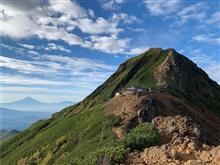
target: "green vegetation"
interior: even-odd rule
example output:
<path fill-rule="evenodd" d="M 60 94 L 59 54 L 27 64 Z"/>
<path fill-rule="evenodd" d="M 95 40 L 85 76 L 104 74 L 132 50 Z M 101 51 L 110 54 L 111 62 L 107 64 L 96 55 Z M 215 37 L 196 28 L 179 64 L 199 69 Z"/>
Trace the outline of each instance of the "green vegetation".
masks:
<path fill-rule="evenodd" d="M 142 124 L 134 129 L 120 142 L 116 141 L 112 132 L 112 127 L 118 125 L 120 121 L 119 118 L 114 115 L 105 115 L 104 105 L 98 105 L 93 108 L 82 111 L 76 114 L 72 117 L 68 117 L 52 118 L 48 120 L 42 120 L 34 124 L 28 129 L 2 144 L 0 151 L 0 156 L 3 164 L 15 164 L 22 159 L 28 164 L 40 164 L 44 163 L 49 164 L 66 164 L 71 161 L 74 165 L 77 161 L 78 164 L 84 160 L 91 162 L 97 161 L 100 157 L 105 156 L 115 162 L 121 162 L 124 160 L 129 148 L 134 149 L 135 147 L 139 148 L 152 145 L 157 137 L 157 134 L 150 124 Z"/>
<path fill-rule="evenodd" d="M 112 162 L 117 163 L 122 163 L 124 162 L 129 151 L 131 151 L 134 149 L 140 149 L 152 146 L 156 143 L 159 137 L 159 135 L 158 131 L 154 129 L 153 125 L 149 123 L 144 123 L 140 124 L 136 127 L 121 140 L 117 141 L 112 144 L 112 146 L 105 146 L 94 151 L 89 154 L 87 158 L 81 159 L 77 159 L 72 163 L 82 165 L 86 164 L 91 165 L 96 165 L 101 160 L 105 158 L 106 159 Z"/>
<path fill-rule="evenodd" d="M 153 125 L 152 125 L 148 123 L 140 123 L 136 128 L 132 129 L 130 133 L 128 133 L 122 141 L 122 143 L 126 148 L 137 149 L 145 148 L 153 145 L 157 141 L 159 137 L 159 133 L 154 129 Z"/>
<path fill-rule="evenodd" d="M 146 88 L 151 87 L 156 87 L 156 81 L 154 77 L 154 72 L 157 67 L 162 63 L 167 56 L 167 52 L 160 49 L 151 49 L 146 53 L 145 58 L 142 58 L 142 59 L 136 67 L 137 68 L 133 68 L 137 71 L 136 72 L 133 76 L 133 78 L 129 80 L 128 85 L 129 86 L 146 87 Z"/>
<path fill-rule="evenodd" d="M 71 162 L 75 158 L 80 158 L 84 159 L 90 153 L 95 150 L 104 146 L 113 144 L 115 140 L 113 135 L 111 129 L 114 125 L 118 124 L 119 120 L 116 116 L 112 115 L 106 116 L 103 105 L 98 105 L 93 108 L 85 110 L 79 113 L 72 117 L 67 117 L 53 118 L 49 120 L 43 120 L 36 123 L 31 127 L 7 142 L 3 143 L 0 149 L 0 156 L 2 160 L 3 164 L 16 164 L 17 161 L 22 158 L 27 158 L 27 163 L 42 163 L 48 158 L 47 164 L 60 164 L 60 162 Z"/>
<path fill-rule="evenodd" d="M 100 149 L 96 150 L 96 151 L 91 153 L 86 160 L 84 160 L 85 163 L 83 163 L 84 165 L 87 162 L 89 162 L 89 164 L 94 165 L 98 164 L 98 163 L 101 159 L 105 158 L 110 161 L 116 163 L 123 163 L 125 160 L 129 150 L 128 149 L 126 150 L 124 146 L 116 145 L 114 146 L 104 147 Z"/>

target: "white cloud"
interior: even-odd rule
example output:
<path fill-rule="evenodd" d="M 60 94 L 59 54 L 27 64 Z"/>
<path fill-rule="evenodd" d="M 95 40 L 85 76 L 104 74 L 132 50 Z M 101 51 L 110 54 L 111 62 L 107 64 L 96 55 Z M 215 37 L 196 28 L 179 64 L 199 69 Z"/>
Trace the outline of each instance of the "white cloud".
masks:
<path fill-rule="evenodd" d="M 82 58 L 57 55 L 50 55 L 42 54 L 37 56 L 31 56 L 31 61 L 27 60 L 23 60 L 11 57 L 1 56 L 0 61 L 0 68 L 6 68 L 11 70 L 11 73 L 2 73 L 1 81 L 3 88 L 6 86 L 13 86 L 18 87 L 22 85 L 23 89 L 17 89 L 17 97 L 20 94 L 25 94 L 28 90 L 32 94 L 36 93 L 39 94 L 43 89 L 37 91 L 37 89 L 31 89 L 34 88 L 45 88 L 44 92 L 54 93 L 54 88 L 55 90 L 62 89 L 66 89 L 75 91 L 80 90 L 79 94 L 81 99 L 91 92 L 114 72 L 116 68 L 115 66 L 109 65 L 101 61 Z M 8 90 L 4 88 L 4 93 L 7 98 L 9 97 Z M 63 95 L 62 91 L 57 91 Z M 46 94 L 43 96 L 46 97 Z M 16 91 L 12 91 L 15 93 Z"/>
<path fill-rule="evenodd" d="M 193 20 L 204 21 L 204 20 L 207 16 L 206 9 L 208 8 L 206 4 L 207 3 L 201 2 L 199 3 L 193 4 L 189 6 L 187 6 L 181 9 L 177 14 L 178 18 L 179 16 L 179 21 L 176 23 L 181 24 L 188 22 L 186 21 Z"/>
<path fill-rule="evenodd" d="M 49 0 L 49 9 L 53 10 L 52 11 L 64 14 L 70 17 L 76 18 L 87 17 L 87 11 L 83 8 L 75 1 L 65 0 L 66 1 L 54 0 Z"/>
<path fill-rule="evenodd" d="M 37 85 L 37 86 L 44 85 L 48 85 L 52 86 L 56 85 L 63 86 L 67 85 L 71 85 L 71 83 L 69 82 L 58 81 L 42 79 L 34 77 L 22 76 L 20 75 L 18 76 L 10 74 L 3 74 L 1 78 L 1 82 L 4 84 L 8 84 L 9 85 L 13 84 L 20 85 L 30 85 L 28 86 Z"/>
<path fill-rule="evenodd" d="M 30 49 L 34 49 L 36 47 L 34 45 L 28 44 L 18 43 L 19 45 L 25 48 Z"/>
<path fill-rule="evenodd" d="M 127 39 L 122 39 L 118 37 L 118 34 L 124 30 L 118 27 L 119 21 L 114 21 L 106 19 L 102 17 L 95 18 L 94 12 L 90 9 L 86 10 L 79 5 L 76 1 L 66 0 L 61 2 L 60 0 L 49 0 L 48 5 L 40 3 L 31 3 L 27 5 L 15 5 L 10 0 L 10 3 L 3 3 L 0 10 L 0 14 L 2 22 L 2 29 L 1 36 L 7 36 L 18 39 L 34 37 L 41 39 L 45 39 L 49 41 L 54 41 L 61 40 L 71 45 L 77 45 L 81 46 L 85 48 L 94 49 L 107 53 L 110 51 L 108 50 L 106 51 L 102 48 L 96 47 L 98 40 L 91 40 L 92 36 L 90 36 L 91 34 L 117 36 L 110 40 L 116 43 L 112 52 L 123 52 L 120 50 L 124 49 L 125 42 L 127 42 Z M 120 20 L 128 24 L 134 21 L 137 21 L 136 17 L 135 17 L 124 14 L 120 16 Z M 82 34 L 76 34 L 72 31 L 78 27 L 82 32 Z M 114 3 L 120 4 L 124 1 L 120 0 L 114 0 Z M 31 11 L 30 9 L 25 10 L 23 9 L 31 7 Z M 105 36 L 99 36 L 105 38 Z M 108 41 L 111 37 L 108 37 Z M 27 2 L 23 1 L 24 4 Z M 56 50 L 61 50 L 59 48 Z M 67 51 L 65 50 L 61 48 L 62 50 Z M 23 47 L 25 46 L 23 43 Z M 28 48 L 26 44 L 26 48 Z M 118 50 L 116 51 L 116 47 Z"/>
<path fill-rule="evenodd" d="M 202 42 L 215 45 L 220 45 L 220 37 L 216 37 L 210 34 L 199 34 L 201 35 L 194 36 L 193 39 L 194 40 L 201 42 Z"/>
<path fill-rule="evenodd" d="M 0 42 L 0 46 L 9 50 L 13 51 L 17 53 L 25 53 L 26 50 L 24 48 L 20 48 L 8 45 L 1 43 Z"/>
<path fill-rule="evenodd" d="M 13 58 L 3 56 L 0 58 L 1 64 L 0 62 L 0 67 L 4 67 L 16 70 L 19 72 L 24 73 L 44 73 L 44 74 L 49 72 L 54 72 L 54 71 L 52 67 L 50 71 L 49 70 L 47 71 L 48 68 L 46 69 L 42 66 L 46 64 L 42 64 L 35 62 L 31 61 L 21 60 Z"/>
<path fill-rule="evenodd" d="M 201 49 L 197 49 L 190 51 L 191 58 L 190 56 L 190 58 L 196 63 L 200 65 L 204 65 L 206 66 L 210 64 L 214 64 L 215 62 L 215 61 L 212 56 L 208 56 L 207 54 L 203 53 Z"/>
<path fill-rule="evenodd" d="M 40 54 L 37 52 L 32 50 L 28 50 L 27 53 L 29 54 L 36 55 Z"/>
<path fill-rule="evenodd" d="M 220 11 L 214 13 L 209 17 L 211 18 L 207 19 L 206 23 L 209 24 L 214 25 L 219 28 L 220 28 Z"/>
<path fill-rule="evenodd" d="M 77 23 L 77 25 L 82 31 L 83 32 L 91 34 L 100 34 L 104 33 L 109 34 L 116 34 L 116 35 L 121 31 L 123 30 L 118 28 L 117 29 L 117 24 L 113 22 L 110 22 L 105 19 L 101 17 L 99 17 L 95 22 L 92 20 L 88 18 L 79 19 Z"/>
<path fill-rule="evenodd" d="M 177 11 L 179 8 L 180 0 L 168 0 L 170 1 L 164 0 L 156 0 L 158 1 L 152 0 L 144 0 L 144 3 L 146 8 L 150 13 L 150 14 L 155 16 L 166 15 L 170 14 Z"/>
<path fill-rule="evenodd" d="M 57 50 L 69 53 L 72 51 L 70 50 L 65 48 L 64 46 L 55 44 L 56 43 L 48 43 L 47 47 L 44 47 L 45 50 Z"/>
<path fill-rule="evenodd" d="M 28 17 L 27 13 L 17 10 L 11 7 L 5 6 L 1 6 L 2 8 L 0 9 L 1 13 L 1 35 L 4 35 L 15 38 L 26 38 L 32 36 L 31 28 L 32 29 L 33 29 L 37 28 L 36 24 L 34 24 L 32 20 Z"/>
<path fill-rule="evenodd" d="M 1 60 L 0 67 L 4 67 L 15 70 L 20 73 L 22 73 L 28 75 L 34 75 L 55 77 L 59 78 L 67 76 L 69 80 L 69 76 L 76 77 L 86 80 L 95 82 L 101 81 L 107 77 L 109 75 L 116 69 L 115 66 L 108 65 L 100 61 L 87 59 L 85 58 L 70 57 L 66 56 L 50 55 L 40 55 L 42 56 L 32 57 L 34 58 L 30 61 L 26 60 L 21 60 L 19 59 L 2 56 L 0 60 Z"/>
<path fill-rule="evenodd" d="M 91 40 L 93 44 L 92 47 L 94 49 L 95 49 L 112 54 L 118 54 L 116 53 L 124 54 L 128 46 L 130 40 L 128 39 L 120 39 L 116 36 L 97 36 L 93 35 L 95 36 L 91 36 Z"/>
<path fill-rule="evenodd" d="M 101 7 L 106 10 L 118 10 L 119 9 L 121 4 L 125 2 L 125 0 L 99 0 L 101 4 Z"/>
<path fill-rule="evenodd" d="M 131 16 L 125 13 L 114 13 L 111 19 L 110 20 L 118 23 L 119 22 L 124 22 L 122 23 L 127 24 L 138 23 L 142 21 L 136 17 L 137 16 L 131 15 Z"/>

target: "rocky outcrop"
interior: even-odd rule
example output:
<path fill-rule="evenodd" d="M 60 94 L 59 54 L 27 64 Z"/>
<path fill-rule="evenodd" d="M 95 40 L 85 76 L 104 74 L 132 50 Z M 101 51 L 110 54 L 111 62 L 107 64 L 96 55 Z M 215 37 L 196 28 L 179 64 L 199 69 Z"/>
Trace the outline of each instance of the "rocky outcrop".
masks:
<path fill-rule="evenodd" d="M 165 85 L 168 83 L 165 80 L 165 78 L 167 74 L 167 72 L 171 71 L 175 69 L 175 65 L 174 54 L 175 53 L 173 49 L 170 49 L 166 58 L 158 68 L 157 67 L 154 73 L 154 76 L 157 81 L 157 85 Z"/>
<path fill-rule="evenodd" d="M 135 151 L 129 154 L 129 158 L 127 160 L 125 164 L 160 165 L 220 165 L 220 145 L 216 147 L 207 145 L 205 142 L 205 136 L 201 130 L 200 131 L 200 126 L 196 123 L 190 118 L 185 116 L 175 115 L 177 116 L 169 116 L 165 117 L 163 116 L 159 116 L 153 119 L 152 123 L 160 133 L 161 136 L 157 146 L 146 148 L 142 151 Z"/>
<path fill-rule="evenodd" d="M 120 117 L 121 121 L 119 126 L 113 128 L 112 130 L 116 136 L 116 137 L 120 139 L 131 129 L 138 125 L 139 123 L 146 122 L 151 122 L 151 120 L 160 114 L 160 103 L 152 94 L 139 97 L 135 95 L 130 94 L 132 95 L 123 96 L 119 96 L 110 100 L 106 105 L 107 105 L 107 109 L 108 113 L 112 113 Z"/>
<path fill-rule="evenodd" d="M 191 153 L 181 152 L 172 147 L 165 145 L 161 146 L 156 146 L 148 148 L 147 148 L 142 152 L 140 154 L 140 160 L 143 160 L 144 163 L 148 165 L 197 165 L 220 165 L 220 146 L 215 147 L 211 147 L 209 150 L 205 150 L 205 148 L 200 148 L 198 151 L 194 150 Z"/>
<path fill-rule="evenodd" d="M 199 144 L 202 142 L 205 142 L 206 137 L 205 136 L 201 131 L 200 129 L 200 125 L 199 125 L 189 117 L 185 116 L 175 115 L 177 116 L 171 116 L 165 117 L 159 116 L 153 119 L 151 123 L 154 124 L 160 133 L 162 141 L 166 140 L 165 142 L 168 142 L 174 145 L 180 144 L 186 141 L 192 142 L 198 145 Z"/>

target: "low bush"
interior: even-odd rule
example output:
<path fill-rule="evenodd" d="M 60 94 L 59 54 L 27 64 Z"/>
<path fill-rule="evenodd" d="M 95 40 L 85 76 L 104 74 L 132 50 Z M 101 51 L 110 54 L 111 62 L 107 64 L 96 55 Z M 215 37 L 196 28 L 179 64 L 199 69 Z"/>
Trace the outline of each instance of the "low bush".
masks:
<path fill-rule="evenodd" d="M 125 148 L 138 149 L 149 147 L 155 144 L 159 137 L 159 135 L 158 131 L 154 129 L 153 125 L 152 125 L 149 123 L 142 123 L 138 125 L 138 126 L 131 130 L 131 132 L 127 134 L 123 140 L 121 142 L 124 146 Z"/>
<path fill-rule="evenodd" d="M 98 149 L 95 151 L 90 153 L 89 156 L 88 156 L 82 160 L 83 159 L 76 160 L 72 163 L 74 164 L 78 164 L 83 165 L 85 164 L 90 165 L 95 165 L 99 164 L 104 161 L 108 161 L 113 163 L 121 163 L 125 161 L 126 156 L 128 152 L 123 146 L 119 145 L 114 145 L 116 146 L 105 147 Z"/>

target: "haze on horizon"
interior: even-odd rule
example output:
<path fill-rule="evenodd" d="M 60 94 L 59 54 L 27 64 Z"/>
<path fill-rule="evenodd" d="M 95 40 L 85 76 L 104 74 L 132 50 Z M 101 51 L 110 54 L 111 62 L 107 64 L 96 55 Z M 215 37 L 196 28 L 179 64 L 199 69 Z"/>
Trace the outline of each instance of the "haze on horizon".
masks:
<path fill-rule="evenodd" d="M 174 0 L 170 1 L 161 0 L 157 1 L 151 0 L 142 0 L 138 3 L 131 0 L 98 0 L 91 2 L 86 1 L 56 0 L 41 1 L 9 0 L 3 0 L 0 8 L 1 26 L 0 42 L 1 56 L 1 102 L 8 102 L 15 101 L 29 96 L 44 102 L 51 102 L 72 101 L 77 102 L 81 100 L 107 79 L 117 68 L 122 62 L 131 57 L 139 54 L 151 47 L 174 48 L 180 53 L 187 56 L 208 73 L 211 78 L 220 84 L 220 19 L 220 2 L 217 0 L 209 1 L 205 0 L 201 1 L 197 0 L 193 1 Z"/>

